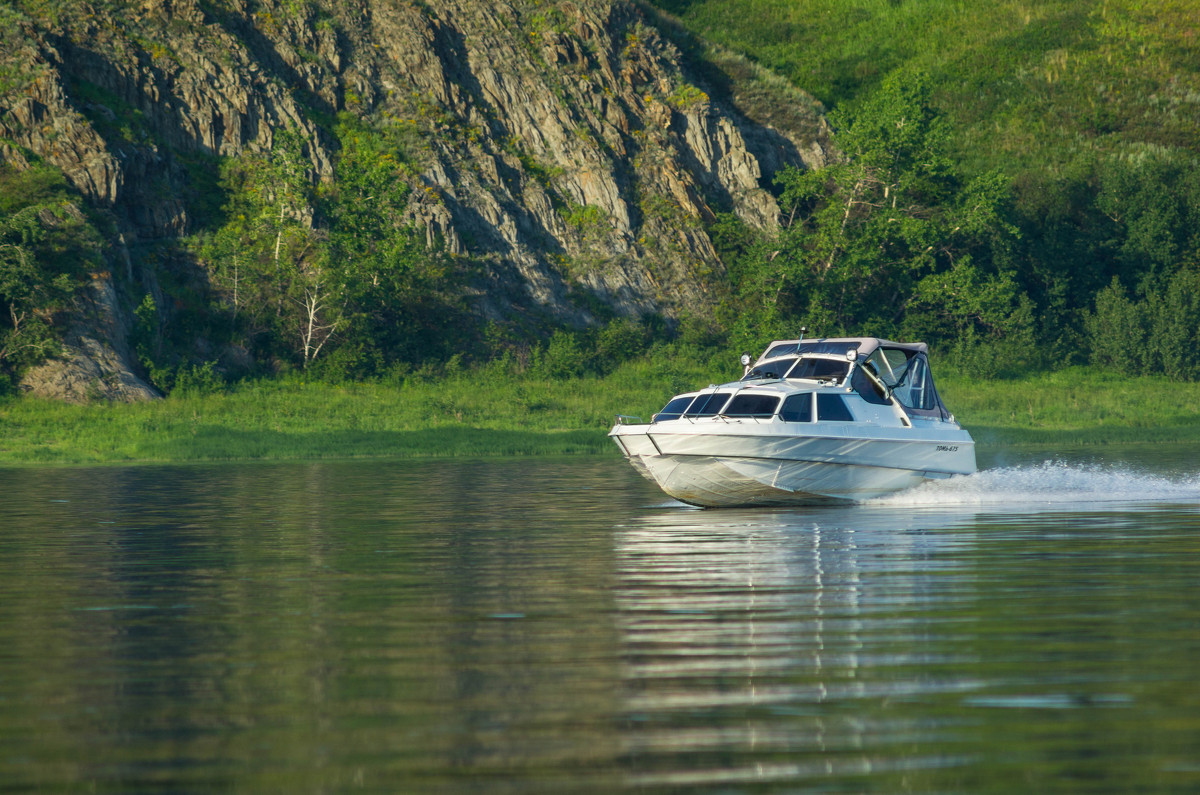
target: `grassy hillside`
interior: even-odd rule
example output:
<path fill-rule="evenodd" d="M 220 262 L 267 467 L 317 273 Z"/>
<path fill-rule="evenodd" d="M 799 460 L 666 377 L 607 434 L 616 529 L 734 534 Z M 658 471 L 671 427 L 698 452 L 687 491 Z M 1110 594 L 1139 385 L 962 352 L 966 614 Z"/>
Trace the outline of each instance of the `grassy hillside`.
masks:
<path fill-rule="evenodd" d="M 910 220 L 944 219 L 923 242 L 934 252 L 954 247 L 958 230 L 977 230 L 976 244 L 948 252 L 953 262 L 922 268 L 910 239 L 906 267 L 923 279 L 924 292 L 893 280 L 884 294 L 895 296 L 894 332 L 863 308 L 843 320 L 851 333 L 894 333 L 925 338 L 944 351 L 959 348 L 970 315 L 981 338 L 1009 351 L 1021 339 L 1046 356 L 1026 358 L 1026 365 L 1052 367 L 1089 362 L 1113 366 L 1126 373 L 1165 374 L 1190 381 L 1200 377 L 1200 361 L 1177 353 L 1199 349 L 1200 219 L 1200 10 L 1193 0 L 1000 0 L 994 3 L 928 0 L 652 0 L 652 5 L 692 34 L 701 52 L 707 40 L 772 70 L 814 95 L 829 108 L 839 147 L 849 144 L 850 166 L 826 179 L 824 195 L 809 185 L 791 218 L 807 218 L 791 248 L 801 256 L 825 249 L 840 254 L 856 243 L 861 270 L 854 285 L 880 280 L 895 238 L 878 230 L 900 230 L 899 216 L 876 211 L 897 201 L 882 191 L 863 202 L 858 191 L 874 177 L 863 169 L 862 140 L 904 136 L 903 129 L 927 130 L 928 153 L 919 161 L 943 178 L 939 190 L 902 196 Z M 991 180 L 987 222 L 962 222 L 953 213 L 978 207 L 969 181 Z M 763 269 L 763 253 L 782 250 L 774 241 L 732 266 L 769 284 L 779 258 Z M 811 325 L 830 333 L 820 317 L 837 293 L 797 307 Z M 984 322 L 987 284 L 1008 286 L 1010 298 Z M 896 103 L 908 85 L 922 92 L 916 115 Z M 964 295 L 973 306 L 947 329 L 942 321 Z M 890 170 L 881 181 L 902 185 L 910 175 Z M 826 273 L 809 268 L 807 283 L 821 282 Z M 952 274 L 960 267 L 977 274 L 956 281 Z"/>
<path fill-rule="evenodd" d="M 960 0 L 739 0 L 653 0 L 656 7 L 676 16 L 696 34 L 744 54 L 776 71 L 833 108 L 855 103 L 894 70 L 922 70 L 933 76 L 937 105 L 954 124 L 957 155 L 978 170 L 998 165 L 1011 173 L 1033 169 L 1062 170 L 1087 151 L 1117 152 L 1151 146 L 1200 151 L 1200 59 L 1195 58 L 1200 16 L 1194 0 L 999 0 L 993 3 L 971 3 Z"/>

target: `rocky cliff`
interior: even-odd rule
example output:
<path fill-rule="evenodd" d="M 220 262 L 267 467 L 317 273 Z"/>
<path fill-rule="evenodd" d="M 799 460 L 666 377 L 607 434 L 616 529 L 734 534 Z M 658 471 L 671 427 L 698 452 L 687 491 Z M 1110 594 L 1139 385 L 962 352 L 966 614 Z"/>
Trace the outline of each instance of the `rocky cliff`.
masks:
<path fill-rule="evenodd" d="M 426 2 L 263 0 L 148 0 L 139 4 L 97 0 L 6 11 L 5 58 L 0 66 L 0 156 L 17 167 L 32 154 L 59 167 L 88 203 L 112 213 L 108 272 L 95 274 L 91 296 L 68 336 L 69 356 L 31 373 L 26 383 L 47 394 L 80 398 L 89 393 L 125 399 L 154 393 L 136 378 L 125 339 L 135 297 L 163 291 L 157 273 L 165 246 L 198 231 L 206 175 L 216 158 L 268 151 L 283 128 L 300 133 L 314 180 L 331 180 L 337 149 L 328 127 L 339 112 L 380 123 L 409 125 L 420 146 L 409 219 L 425 230 L 428 241 L 484 264 L 475 299 L 480 312 L 497 319 L 535 310 L 576 326 L 592 322 L 598 304 L 624 316 L 704 311 L 711 300 L 708 277 L 724 268 L 704 228 L 719 212 L 731 212 L 757 228 L 777 223 L 771 176 L 785 164 L 819 168 L 829 151 L 828 131 L 814 101 L 736 59 L 706 54 L 641 6 L 614 0 L 496 0 L 430 0 Z"/>

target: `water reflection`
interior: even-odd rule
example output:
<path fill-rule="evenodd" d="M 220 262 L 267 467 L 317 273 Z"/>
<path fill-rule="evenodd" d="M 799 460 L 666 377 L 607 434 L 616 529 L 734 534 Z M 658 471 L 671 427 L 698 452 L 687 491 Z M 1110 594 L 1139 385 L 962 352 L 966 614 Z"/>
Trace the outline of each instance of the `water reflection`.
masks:
<path fill-rule="evenodd" d="M 1189 791 L 1200 787 L 1200 686 L 1193 661 L 1200 652 L 1200 507 L 1193 468 L 1155 470 L 1143 462 L 1014 462 L 915 495 L 864 505 L 803 510 L 701 511 L 670 504 L 618 459 L 578 459 L 21 470 L 0 474 L 0 781 L 11 790 L 189 791 L 205 789 L 443 792 L 788 791 L 1013 791 L 1073 791 L 1099 780 L 1111 791 Z"/>
<path fill-rule="evenodd" d="M 1034 781 L 1089 776 L 1086 767 L 1132 740 L 1139 730 L 1126 721 L 1128 710 L 1147 708 L 1141 698 L 1178 698 L 1181 682 L 1197 683 L 1180 658 L 1163 658 L 1149 648 L 1179 648 L 1180 636 L 1145 635 L 1146 627 L 1129 623 L 1136 612 L 1162 630 L 1162 618 L 1181 609 L 1178 588 L 1200 572 L 1192 560 L 1162 568 L 1166 551 L 1200 550 L 1200 506 L 1130 500 L 1130 491 L 1146 486 L 1134 476 L 1120 493 L 1107 477 L 1072 471 L 1065 476 L 1081 485 L 1074 498 L 1038 508 L 1037 497 L 1018 502 L 987 499 L 989 483 L 943 492 L 961 496 L 932 507 L 917 500 L 789 511 L 699 511 L 675 507 L 651 511 L 618 528 L 615 539 L 625 709 L 632 729 L 623 734 L 632 786 L 653 787 L 776 785 L 957 791 L 1020 774 Z M 1111 781 L 1135 781 L 1140 773 L 1114 758 L 1101 766 Z M 1173 498 L 1194 496 L 1192 480 L 1152 480 Z M 1153 762 L 1181 774 L 1180 758 L 1168 751 Z M 1192 740 L 1200 740 L 1200 721 L 1190 719 L 1178 728 Z M 1114 509 L 1105 497 L 1129 503 Z M 1033 472 L 1043 480 L 1056 469 Z M 1197 617 L 1193 600 L 1184 613 Z"/>
<path fill-rule="evenodd" d="M 940 731 L 936 724 L 909 725 L 899 716 L 880 722 L 870 720 L 853 705 L 865 701 L 885 709 L 892 700 L 971 688 L 969 681 L 863 676 L 863 669 L 905 671 L 935 662 L 927 651 L 894 648 L 896 635 L 919 636 L 899 615 L 916 611 L 938 597 L 938 565 L 932 565 L 937 548 L 954 541 L 928 532 L 931 518 L 951 521 L 949 516 L 900 519 L 892 509 L 815 509 L 812 516 L 785 511 L 659 511 L 619 530 L 616 543 L 627 710 L 639 730 L 627 734 L 628 754 L 640 763 L 633 784 L 687 785 L 698 782 L 696 759 L 720 752 L 724 765 L 703 764 L 703 781 L 729 783 L 837 775 L 864 775 L 890 767 L 944 766 L 958 761 L 946 754 L 890 759 L 873 746 L 879 732 L 902 731 L 912 740 Z M 955 662 L 942 654 L 939 664 Z"/>

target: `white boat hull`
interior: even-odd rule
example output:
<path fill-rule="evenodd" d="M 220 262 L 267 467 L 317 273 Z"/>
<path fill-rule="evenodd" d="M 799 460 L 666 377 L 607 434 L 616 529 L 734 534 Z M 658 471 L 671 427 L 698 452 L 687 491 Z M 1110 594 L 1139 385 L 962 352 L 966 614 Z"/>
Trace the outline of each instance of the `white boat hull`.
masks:
<path fill-rule="evenodd" d="M 610 433 L 637 471 L 657 483 L 665 493 L 683 502 L 706 507 L 807 504 L 870 499 L 911 487 L 922 482 L 975 471 L 974 442 L 959 428 L 897 429 L 874 436 L 851 436 L 847 426 L 811 426 L 812 434 L 778 433 L 778 423 L 712 423 L 706 427 L 691 422 L 674 429 L 669 422 L 658 425 L 617 425 Z"/>

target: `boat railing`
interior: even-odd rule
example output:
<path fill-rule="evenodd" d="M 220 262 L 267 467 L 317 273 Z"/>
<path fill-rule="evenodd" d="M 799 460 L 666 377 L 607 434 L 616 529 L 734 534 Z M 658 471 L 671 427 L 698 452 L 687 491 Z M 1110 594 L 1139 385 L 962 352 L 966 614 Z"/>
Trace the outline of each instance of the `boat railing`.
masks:
<path fill-rule="evenodd" d="M 624 415 L 618 414 L 616 417 L 616 425 L 635 424 L 642 424 L 642 418 L 639 416 Z"/>

